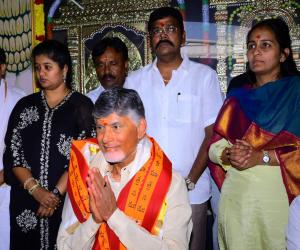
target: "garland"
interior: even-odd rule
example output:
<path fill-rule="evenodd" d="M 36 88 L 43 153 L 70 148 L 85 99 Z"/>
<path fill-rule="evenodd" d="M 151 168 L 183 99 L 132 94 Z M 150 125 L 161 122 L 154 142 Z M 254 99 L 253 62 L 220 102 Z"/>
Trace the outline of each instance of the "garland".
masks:
<path fill-rule="evenodd" d="M 32 14 L 33 12 L 33 23 L 32 21 L 33 27 L 33 46 L 35 46 L 41 42 L 45 40 L 45 22 L 44 5 L 44 1 L 42 0 L 34 0 Z"/>

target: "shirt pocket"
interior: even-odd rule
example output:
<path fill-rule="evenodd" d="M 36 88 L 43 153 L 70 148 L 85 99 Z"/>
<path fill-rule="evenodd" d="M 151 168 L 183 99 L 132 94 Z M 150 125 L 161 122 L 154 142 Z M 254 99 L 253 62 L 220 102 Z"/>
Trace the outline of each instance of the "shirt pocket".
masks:
<path fill-rule="evenodd" d="M 174 115 L 175 115 L 175 120 L 179 122 L 185 123 L 189 123 L 196 122 L 199 120 L 200 116 L 200 96 L 188 94 L 179 94 L 178 92 L 177 99 L 177 109 Z"/>

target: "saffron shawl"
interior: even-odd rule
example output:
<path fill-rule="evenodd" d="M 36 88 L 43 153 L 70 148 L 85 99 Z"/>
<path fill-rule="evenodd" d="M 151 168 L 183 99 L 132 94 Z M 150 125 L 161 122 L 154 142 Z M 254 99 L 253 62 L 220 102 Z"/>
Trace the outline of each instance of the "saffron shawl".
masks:
<path fill-rule="evenodd" d="M 172 166 L 169 160 L 152 137 L 148 139 L 152 142 L 151 155 L 149 159 L 125 186 L 122 190 L 117 200 L 117 207 L 121 210 L 128 216 L 135 219 L 138 224 L 154 235 L 158 235 L 162 226 L 166 209 L 166 204 L 165 199 L 171 183 L 172 171 Z M 89 208 L 89 200 L 88 193 L 85 181 L 89 167 L 86 158 L 85 150 L 88 145 L 89 151 L 98 151 L 96 139 L 88 139 L 80 141 L 73 141 L 71 152 L 71 156 L 69 172 L 68 192 L 76 218 L 81 222 L 86 221 L 91 214 Z M 119 239 L 106 223 L 102 223 L 97 233 L 95 242 L 93 249 L 109 250 L 126 249 Z"/>

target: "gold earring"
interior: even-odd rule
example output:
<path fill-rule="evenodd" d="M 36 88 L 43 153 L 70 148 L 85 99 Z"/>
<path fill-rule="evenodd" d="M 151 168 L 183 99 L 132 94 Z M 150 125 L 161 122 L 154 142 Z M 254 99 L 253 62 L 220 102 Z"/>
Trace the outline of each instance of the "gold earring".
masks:
<path fill-rule="evenodd" d="M 280 60 L 280 62 L 284 62 L 285 61 L 287 56 L 285 55 L 281 55 Z"/>

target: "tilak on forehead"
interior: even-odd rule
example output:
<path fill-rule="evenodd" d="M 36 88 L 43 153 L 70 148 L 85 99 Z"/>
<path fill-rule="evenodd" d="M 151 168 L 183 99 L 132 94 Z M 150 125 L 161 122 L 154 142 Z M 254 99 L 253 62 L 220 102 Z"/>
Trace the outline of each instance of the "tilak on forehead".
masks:
<path fill-rule="evenodd" d="M 102 55 L 101 58 L 101 60 L 106 61 L 110 59 L 112 57 L 108 55 Z"/>
<path fill-rule="evenodd" d="M 108 122 L 104 121 L 106 122 L 102 122 L 101 121 L 102 125 L 107 126 L 108 124 Z"/>
<path fill-rule="evenodd" d="M 163 27 L 165 26 L 165 22 L 163 21 L 157 21 L 157 22 L 156 26 Z"/>
<path fill-rule="evenodd" d="M 99 118 L 97 123 L 103 125 L 103 126 L 107 126 L 109 123 L 108 118 L 106 117 L 101 117 L 103 118 Z"/>
<path fill-rule="evenodd" d="M 108 58 L 108 56 L 106 55 L 102 57 L 102 59 L 107 60 Z"/>

